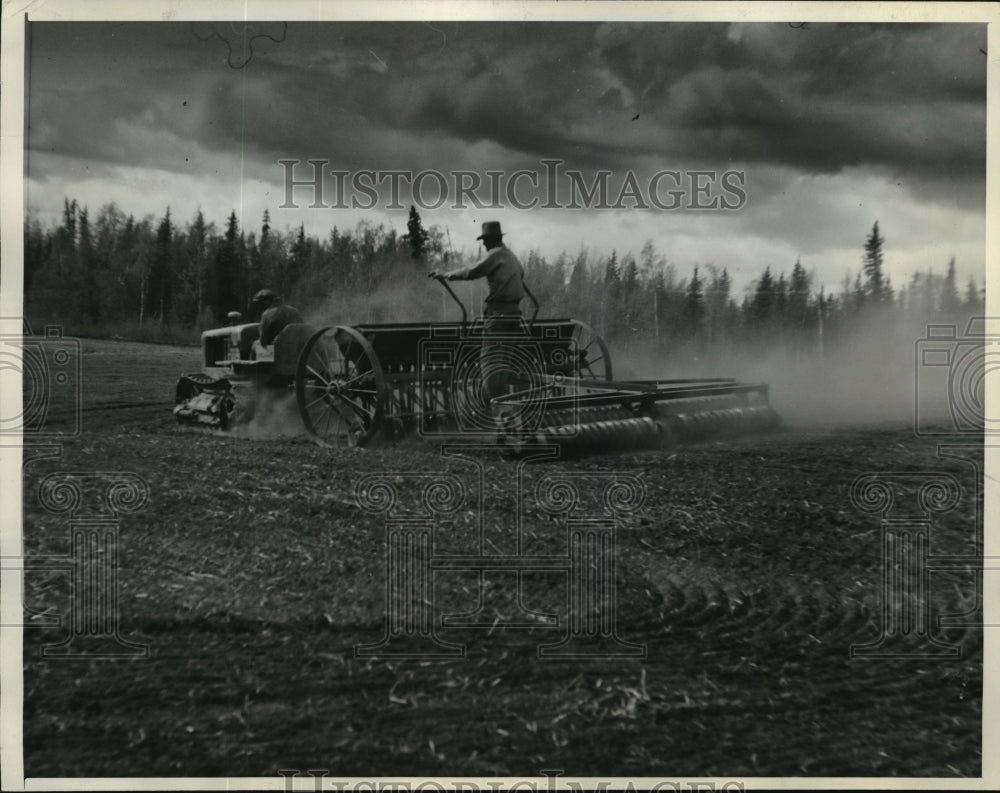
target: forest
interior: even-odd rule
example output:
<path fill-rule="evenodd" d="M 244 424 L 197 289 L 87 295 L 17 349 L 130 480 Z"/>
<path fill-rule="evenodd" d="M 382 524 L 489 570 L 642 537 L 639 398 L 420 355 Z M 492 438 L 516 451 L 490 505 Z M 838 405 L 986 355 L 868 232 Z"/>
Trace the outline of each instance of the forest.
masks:
<path fill-rule="evenodd" d="M 259 288 L 271 288 L 317 323 L 437 321 L 456 317 L 455 309 L 425 276 L 432 270 L 465 266 L 476 254 L 452 249 L 447 229 L 426 225 L 412 206 L 405 234 L 365 220 L 352 229 L 333 228 L 324 240 L 307 234 L 304 228 L 277 231 L 265 210 L 259 229 L 241 228 L 234 211 L 221 228 L 199 212 L 187 222 L 174 218 L 168 208 L 159 220 L 149 216 L 139 219 L 108 202 L 93 217 L 88 208 L 66 198 L 60 222 L 48 228 L 29 215 L 24 228 L 25 315 L 33 324 L 61 324 L 70 333 L 183 343 L 195 343 L 202 330 L 222 324 L 233 309 L 248 317 L 251 297 Z M 649 241 L 636 253 L 584 249 L 549 259 L 532 250 L 515 250 L 525 267 L 527 283 L 542 305 L 541 317 L 576 317 L 593 325 L 613 349 L 682 357 L 718 347 L 752 358 L 780 350 L 795 356 L 812 355 L 856 336 L 859 328 L 876 326 L 916 338 L 929 322 L 964 322 L 984 310 L 985 287 L 974 280 L 956 283 L 955 259 L 942 263 L 942 272 L 913 272 L 905 283 L 893 284 L 885 274 L 885 258 L 892 251 L 876 220 L 870 230 L 859 230 L 857 272 L 846 274 L 835 293 L 815 286 L 815 276 L 800 262 L 762 263 L 760 275 L 739 293 L 724 262 L 704 263 L 684 275 Z M 464 291 L 477 312 L 485 288 Z"/>

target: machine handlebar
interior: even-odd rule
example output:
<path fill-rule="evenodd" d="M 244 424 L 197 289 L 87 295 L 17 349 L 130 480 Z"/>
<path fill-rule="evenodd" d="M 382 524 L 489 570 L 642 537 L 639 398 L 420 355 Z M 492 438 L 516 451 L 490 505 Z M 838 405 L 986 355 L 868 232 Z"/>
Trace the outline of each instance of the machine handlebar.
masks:
<path fill-rule="evenodd" d="M 452 289 L 443 275 L 439 274 L 434 274 L 432 277 L 440 283 L 441 283 L 451 297 L 458 305 L 462 314 L 462 325 L 468 324 L 468 314 L 465 306 Z"/>
<path fill-rule="evenodd" d="M 532 315 L 528 322 L 529 329 L 534 323 L 540 308 L 540 304 L 528 287 L 522 281 L 522 286 L 528 298 L 530 299 L 534 306 L 534 310 Z"/>
<path fill-rule="evenodd" d="M 462 321 L 463 325 L 468 323 L 468 314 L 465 306 L 452 289 L 448 283 L 444 275 L 436 273 L 430 275 L 443 286 L 451 297 L 458 305 L 462 314 Z M 534 324 L 540 309 L 540 304 L 526 284 L 521 283 L 525 293 L 532 303 L 534 308 L 532 315 L 527 324 L 529 328 Z"/>

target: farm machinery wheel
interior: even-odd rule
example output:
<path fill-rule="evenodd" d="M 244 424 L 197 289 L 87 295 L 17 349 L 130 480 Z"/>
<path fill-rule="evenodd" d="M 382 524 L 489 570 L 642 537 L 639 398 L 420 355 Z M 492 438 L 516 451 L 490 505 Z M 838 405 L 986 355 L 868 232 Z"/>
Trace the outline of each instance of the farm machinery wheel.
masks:
<path fill-rule="evenodd" d="M 382 368 L 370 343 L 357 329 L 344 326 L 331 326 L 317 331 L 306 344 L 298 360 L 295 382 L 297 403 L 306 430 L 321 446 L 364 446 L 382 426 L 388 393 Z"/>
<path fill-rule="evenodd" d="M 574 326 L 573 337 L 579 362 L 579 376 L 584 379 L 603 380 L 609 380 L 613 379 L 612 365 L 610 352 L 603 339 L 587 324 L 578 320 L 572 320 Z"/>

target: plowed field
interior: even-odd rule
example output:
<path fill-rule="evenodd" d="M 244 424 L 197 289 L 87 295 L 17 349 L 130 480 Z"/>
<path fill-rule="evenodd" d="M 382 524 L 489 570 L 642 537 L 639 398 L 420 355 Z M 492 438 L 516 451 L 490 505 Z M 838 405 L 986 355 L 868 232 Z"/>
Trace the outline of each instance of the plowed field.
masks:
<path fill-rule="evenodd" d="M 539 775 L 545 768 L 579 776 L 977 776 L 981 761 L 982 629 L 938 625 L 938 617 L 969 612 L 977 619 L 974 564 L 929 572 L 928 634 L 893 644 L 906 658 L 852 657 L 850 647 L 875 643 L 884 629 L 881 518 L 852 505 L 850 484 L 864 472 L 952 474 L 963 487 L 958 504 L 932 516 L 929 551 L 932 557 L 975 555 L 976 466 L 938 455 L 936 444 L 915 436 L 905 423 L 820 430 L 791 426 L 768 436 L 670 449 L 517 465 L 489 451 L 446 457 L 439 446 L 418 441 L 361 450 L 331 450 L 274 430 L 228 436 L 177 427 L 170 412 L 176 376 L 198 370 L 198 350 L 83 339 L 81 433 L 60 441 L 61 456 L 35 458 L 25 467 L 26 620 L 24 662 L 24 747 L 26 776 L 275 776 L 283 769 L 328 769 L 332 776 L 446 776 Z M 568 519 L 609 519 L 602 487 L 615 480 L 642 483 L 637 505 L 617 515 L 613 533 L 613 629 L 583 654 L 550 657 L 537 648 L 557 645 L 569 634 L 575 607 L 568 561 L 517 571 L 513 557 L 567 559 Z M 54 658 L 41 653 L 71 636 L 72 612 L 72 570 L 30 566 L 71 553 L 72 522 L 100 515 L 117 527 L 117 636 L 108 647 L 146 646 L 146 655 L 104 658 Z M 454 499 L 429 530 L 435 568 L 426 585 L 430 646 L 446 657 L 391 657 L 355 650 L 379 643 L 392 625 L 387 599 L 399 573 L 387 553 L 391 520 L 427 518 L 426 487 L 434 482 L 459 483 Z M 83 502 L 62 512 L 43 506 L 38 489 L 47 475 L 87 473 Z M 101 488 L 120 474 L 135 474 L 149 494 L 141 510 L 108 515 Z M 384 475 L 397 501 L 387 512 L 357 501 L 356 488 L 369 475 Z M 569 510 L 548 509 L 538 493 L 554 478 L 572 478 L 579 502 Z M 495 570 L 443 563 L 463 555 L 503 557 Z M 919 475 L 893 509 L 916 511 Z M 445 616 L 472 612 L 479 627 L 442 623 Z M 53 407 L 49 422 L 70 422 L 69 409 Z M 913 658 L 914 647 L 942 654 Z M 114 634 L 106 622 L 90 633 Z"/>

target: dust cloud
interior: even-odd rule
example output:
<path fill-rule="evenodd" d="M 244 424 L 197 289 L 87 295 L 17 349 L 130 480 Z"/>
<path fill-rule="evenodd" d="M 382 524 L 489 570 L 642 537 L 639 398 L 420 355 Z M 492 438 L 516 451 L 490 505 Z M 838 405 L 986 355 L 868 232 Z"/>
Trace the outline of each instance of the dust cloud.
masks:
<path fill-rule="evenodd" d="M 341 325 L 452 322 L 461 320 L 461 311 L 441 284 L 427 277 L 426 271 L 408 267 L 396 272 L 388 281 L 367 294 L 348 293 L 334 291 L 318 306 L 305 314 L 306 321 L 318 328 L 333 325 Z M 451 286 L 468 311 L 470 321 L 481 310 L 482 297 L 474 284 L 454 282 Z"/>
<path fill-rule="evenodd" d="M 291 437 L 304 436 L 305 432 L 297 404 L 294 390 L 288 389 L 262 388 L 254 395 L 249 393 L 237 395 L 244 402 L 238 406 L 238 410 L 243 413 L 238 423 L 232 430 L 232 435 L 258 440 L 266 440 Z M 252 406 L 245 403 L 253 399 Z"/>
<path fill-rule="evenodd" d="M 886 424 L 944 428 L 954 426 L 953 407 L 956 403 L 971 422 L 982 421 L 983 387 L 982 342 L 963 336 L 968 320 L 956 322 L 956 339 L 927 339 L 927 323 L 880 321 L 876 316 L 804 345 L 738 349 L 720 345 L 686 346 L 657 355 L 634 344 L 621 353 L 611 344 L 615 379 L 730 377 L 744 382 L 769 384 L 770 402 L 788 427 L 821 428 Z M 925 364 L 924 350 L 949 350 L 951 365 L 933 366 Z"/>

